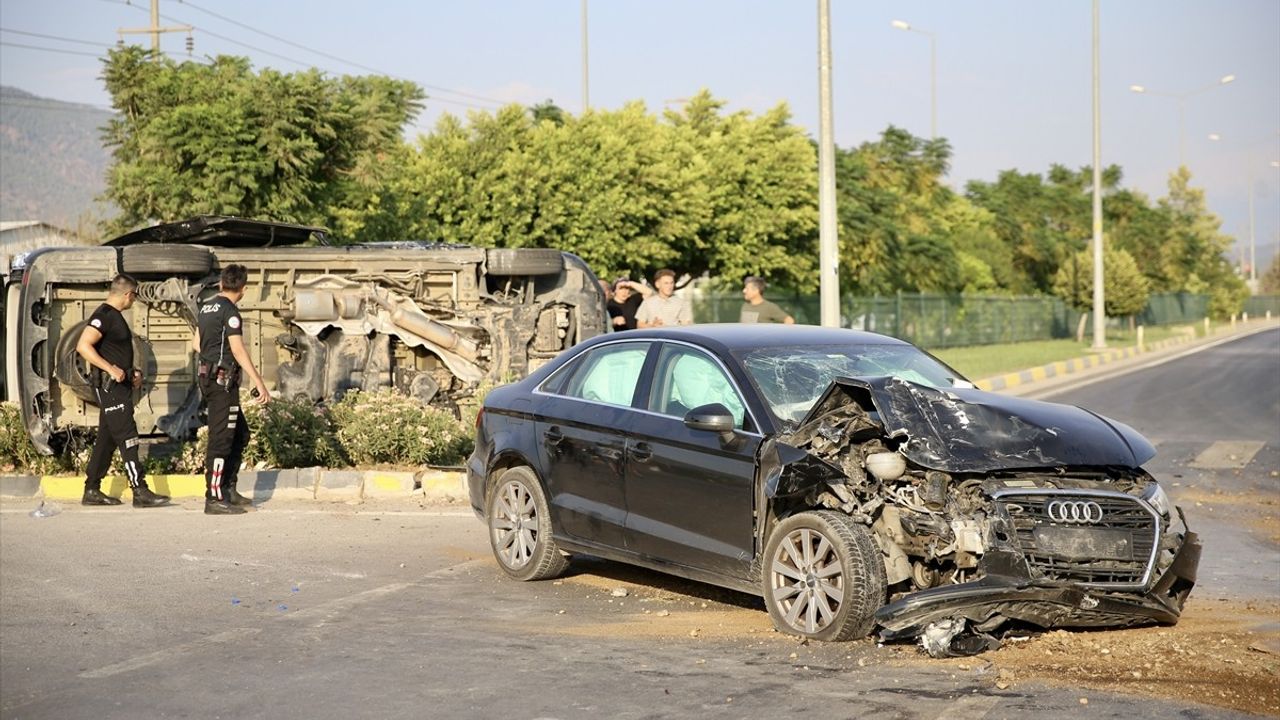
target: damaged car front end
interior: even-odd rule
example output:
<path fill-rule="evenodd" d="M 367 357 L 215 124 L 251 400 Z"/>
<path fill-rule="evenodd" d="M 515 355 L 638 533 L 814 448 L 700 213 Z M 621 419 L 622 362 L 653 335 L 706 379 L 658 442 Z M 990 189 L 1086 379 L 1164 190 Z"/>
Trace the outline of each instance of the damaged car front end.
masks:
<path fill-rule="evenodd" d="M 1155 479 L 1140 467 L 1155 455 L 1154 447 L 1130 427 L 1075 407 L 1018 399 L 975 390 L 962 380 L 944 388 L 893 376 L 834 379 L 804 416 L 762 450 L 759 504 L 777 518 L 814 507 L 842 512 L 866 527 L 882 555 L 888 602 L 873 614 L 883 641 L 917 638 L 932 656 L 966 655 L 997 647 L 1002 633 L 1024 629 L 1119 627 L 1176 621 L 1196 578 L 1201 543 Z M 756 369 L 770 366 L 757 358 Z"/>

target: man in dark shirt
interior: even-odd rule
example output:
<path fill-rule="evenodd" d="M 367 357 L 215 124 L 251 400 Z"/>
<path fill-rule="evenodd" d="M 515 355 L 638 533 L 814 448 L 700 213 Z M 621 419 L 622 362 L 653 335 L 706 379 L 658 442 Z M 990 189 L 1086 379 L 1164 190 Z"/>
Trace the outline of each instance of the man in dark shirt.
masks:
<path fill-rule="evenodd" d="M 259 404 L 270 402 L 270 394 L 249 356 L 242 338 L 242 320 L 236 304 L 243 298 L 248 272 L 243 265 L 232 264 L 223 269 L 220 278 L 220 293 L 201 304 L 198 311 L 196 335 L 193 342 L 199 354 L 198 371 L 200 386 L 207 404 L 209 429 L 206 465 L 206 514 L 243 514 L 252 501 L 236 491 L 238 472 L 249 437 L 248 427 L 240 409 L 240 373 L 246 373 L 254 387 L 253 394 Z"/>
<path fill-rule="evenodd" d="M 133 335 L 121 312 L 133 306 L 137 293 L 137 282 L 123 273 L 113 279 L 106 301 L 94 311 L 79 338 L 76 349 L 89 366 L 89 377 L 99 405 L 99 426 L 86 471 L 85 490 L 82 499 L 83 505 L 120 505 L 121 500 L 101 493 L 101 481 L 109 470 L 113 453 L 119 449 L 135 507 L 154 507 L 167 504 L 171 498 L 151 492 L 146 482 L 144 467 L 139 460 L 138 433 L 133 412 L 133 390 L 141 386 L 142 374 L 134 368 Z"/>
<path fill-rule="evenodd" d="M 636 314 L 643 300 L 652 293 L 652 289 L 642 284 L 631 281 L 626 278 L 620 278 L 612 284 L 612 296 L 607 307 L 609 313 L 612 330 L 618 331 L 637 328 Z"/>
<path fill-rule="evenodd" d="M 765 299 L 763 295 L 766 285 L 762 278 L 753 276 L 745 278 L 743 291 L 744 301 L 740 311 L 739 323 L 773 323 L 794 324 L 794 318 L 787 313 L 778 305 Z"/>

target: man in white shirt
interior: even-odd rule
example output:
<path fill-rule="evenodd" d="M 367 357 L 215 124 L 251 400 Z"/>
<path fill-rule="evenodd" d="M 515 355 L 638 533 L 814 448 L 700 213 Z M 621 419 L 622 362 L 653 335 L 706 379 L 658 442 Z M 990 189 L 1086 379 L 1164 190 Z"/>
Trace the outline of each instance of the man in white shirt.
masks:
<path fill-rule="evenodd" d="M 637 328 L 649 328 L 692 324 L 693 319 L 691 307 L 685 299 L 674 296 L 675 280 L 675 271 L 663 268 L 655 274 L 654 285 L 657 291 L 645 299 L 636 314 Z"/>

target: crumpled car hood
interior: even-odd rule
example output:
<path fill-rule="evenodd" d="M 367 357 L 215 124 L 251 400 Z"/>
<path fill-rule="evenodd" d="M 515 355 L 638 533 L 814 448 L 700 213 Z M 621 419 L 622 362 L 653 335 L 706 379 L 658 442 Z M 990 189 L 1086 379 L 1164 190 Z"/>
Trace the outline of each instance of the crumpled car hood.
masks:
<path fill-rule="evenodd" d="M 831 383 L 801 423 L 800 428 L 853 398 L 867 397 L 889 437 L 905 438 L 899 449 L 909 459 L 922 467 L 954 473 L 973 473 L 1026 468 L 1101 466 L 1137 468 L 1155 456 L 1155 449 L 1145 438 L 1128 426 L 1074 406 L 1015 398 L 974 389 L 938 389 L 892 377 L 838 378 Z"/>

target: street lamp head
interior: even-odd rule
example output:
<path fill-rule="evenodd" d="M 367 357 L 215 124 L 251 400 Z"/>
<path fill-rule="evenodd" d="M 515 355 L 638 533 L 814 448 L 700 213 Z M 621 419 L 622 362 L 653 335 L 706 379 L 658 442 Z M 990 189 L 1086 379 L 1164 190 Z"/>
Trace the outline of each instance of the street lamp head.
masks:
<path fill-rule="evenodd" d="M 1146 92 L 1145 86 L 1137 84 L 1134 84 L 1129 86 L 1130 91 L 1141 94 Z"/>
<path fill-rule="evenodd" d="M 1219 82 L 1224 85 L 1233 82 L 1237 77 L 1233 74 L 1229 74 L 1222 77 Z"/>
<path fill-rule="evenodd" d="M 906 31 L 911 29 L 911 25 L 905 21 L 897 20 L 891 21 L 891 26 L 894 28 Z"/>

